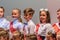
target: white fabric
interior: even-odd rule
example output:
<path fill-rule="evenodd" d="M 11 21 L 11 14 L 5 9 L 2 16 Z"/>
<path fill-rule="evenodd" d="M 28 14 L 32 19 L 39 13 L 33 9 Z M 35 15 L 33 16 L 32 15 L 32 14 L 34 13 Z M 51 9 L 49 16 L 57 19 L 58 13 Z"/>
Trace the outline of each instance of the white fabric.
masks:
<path fill-rule="evenodd" d="M 30 30 L 30 34 L 34 34 L 35 25 L 32 20 L 31 20 L 27 22 L 28 24 L 28 26 L 27 24 L 25 28 L 26 30 L 27 35 L 29 32 L 28 27 Z"/>
<path fill-rule="evenodd" d="M 14 20 L 13 23 L 13 28 L 14 28 L 20 31 L 21 32 L 23 32 L 23 23 L 19 22 L 18 20 Z"/>
<path fill-rule="evenodd" d="M 8 21 L 4 18 L 0 18 L 0 28 L 5 28 L 3 29 L 8 30 L 9 28 L 9 21 Z"/>
<path fill-rule="evenodd" d="M 45 24 L 40 24 L 39 31 L 38 29 L 38 34 L 42 36 L 46 36 L 46 34 L 50 31 L 54 32 L 54 31 L 51 24 L 47 23 Z"/>
<path fill-rule="evenodd" d="M 57 26 L 60 30 L 59 24 L 60 23 L 56 23 Z"/>
<path fill-rule="evenodd" d="M 18 30 L 22 33 L 23 33 L 23 23 L 19 22 L 17 18 L 16 20 L 13 21 L 13 28 L 17 29 Z M 12 38 L 12 34 L 13 35 L 10 31 L 9 34 L 10 38 Z"/>

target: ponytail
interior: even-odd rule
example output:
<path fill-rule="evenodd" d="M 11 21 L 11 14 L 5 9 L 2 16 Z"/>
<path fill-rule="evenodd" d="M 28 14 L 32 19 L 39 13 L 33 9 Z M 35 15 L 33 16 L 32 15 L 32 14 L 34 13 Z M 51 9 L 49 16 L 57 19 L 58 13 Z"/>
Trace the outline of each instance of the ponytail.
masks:
<path fill-rule="evenodd" d="M 21 15 L 21 10 L 17 8 L 14 8 L 14 10 L 18 10 L 19 14 L 20 17 L 18 18 L 19 22 L 22 22 L 22 19 L 20 15 Z"/>
<path fill-rule="evenodd" d="M 22 18 L 20 17 L 18 18 L 19 22 L 22 22 Z"/>

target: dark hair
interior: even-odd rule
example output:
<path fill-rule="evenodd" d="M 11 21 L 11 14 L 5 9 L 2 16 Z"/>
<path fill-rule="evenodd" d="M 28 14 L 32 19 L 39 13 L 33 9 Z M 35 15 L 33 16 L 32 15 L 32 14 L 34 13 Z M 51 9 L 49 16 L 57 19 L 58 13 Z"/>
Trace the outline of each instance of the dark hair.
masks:
<path fill-rule="evenodd" d="M 12 33 L 13 34 L 12 39 L 12 40 L 16 38 L 16 36 L 18 36 L 17 39 L 19 36 L 19 40 L 21 36 L 21 32 L 17 30 Z M 16 35 L 14 35 L 15 33 Z M 17 33 L 18 33 L 19 34 L 17 34 Z"/>
<path fill-rule="evenodd" d="M 7 37 L 7 40 L 9 40 L 9 35 L 8 31 L 2 28 L 0 30 L 0 38 L 2 36 L 3 37 Z"/>
<path fill-rule="evenodd" d="M 50 16 L 50 15 L 49 11 L 47 11 L 43 10 L 38 13 L 40 14 L 38 15 L 40 15 L 42 11 L 45 11 L 47 16 L 46 24 L 47 23 L 51 23 Z M 40 21 L 42 24 L 41 20 Z"/>
<path fill-rule="evenodd" d="M 12 9 L 14 10 L 18 10 L 19 14 L 21 15 L 21 10 L 17 8 Z M 21 16 L 17 19 L 21 22 L 22 22 L 22 20 Z"/>
<path fill-rule="evenodd" d="M 58 13 L 60 10 L 59 8 L 57 11 Z"/>
<path fill-rule="evenodd" d="M 26 14 L 27 13 L 31 13 L 33 15 L 34 14 L 34 10 L 31 8 L 27 8 L 23 11 L 25 16 Z"/>
<path fill-rule="evenodd" d="M 5 10 L 3 6 L 0 6 L 1 9 L 2 7 L 4 13 Z"/>
<path fill-rule="evenodd" d="M 53 38 L 55 38 L 55 40 L 56 40 L 56 34 L 57 33 L 48 32 L 47 34 L 51 36 Z"/>

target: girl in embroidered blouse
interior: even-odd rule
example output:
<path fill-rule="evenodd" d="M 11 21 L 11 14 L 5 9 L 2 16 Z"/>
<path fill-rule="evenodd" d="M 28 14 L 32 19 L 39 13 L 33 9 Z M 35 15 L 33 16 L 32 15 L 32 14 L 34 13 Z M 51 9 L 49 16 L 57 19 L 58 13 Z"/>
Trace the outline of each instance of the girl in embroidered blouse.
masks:
<path fill-rule="evenodd" d="M 46 40 L 45 39 L 47 32 L 54 30 L 53 29 L 50 23 L 51 22 L 50 19 L 50 15 L 48 9 L 40 9 L 39 16 L 40 22 L 40 26 L 38 30 L 38 36 L 39 34 L 42 39 L 42 40 Z"/>

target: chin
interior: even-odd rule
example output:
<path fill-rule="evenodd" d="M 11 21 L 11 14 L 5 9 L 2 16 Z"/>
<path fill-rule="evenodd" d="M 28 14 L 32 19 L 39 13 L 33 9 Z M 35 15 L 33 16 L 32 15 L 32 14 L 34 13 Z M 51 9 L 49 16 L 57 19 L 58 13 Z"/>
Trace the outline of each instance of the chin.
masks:
<path fill-rule="evenodd" d="M 0 18 L 2 18 L 1 16 Z"/>

